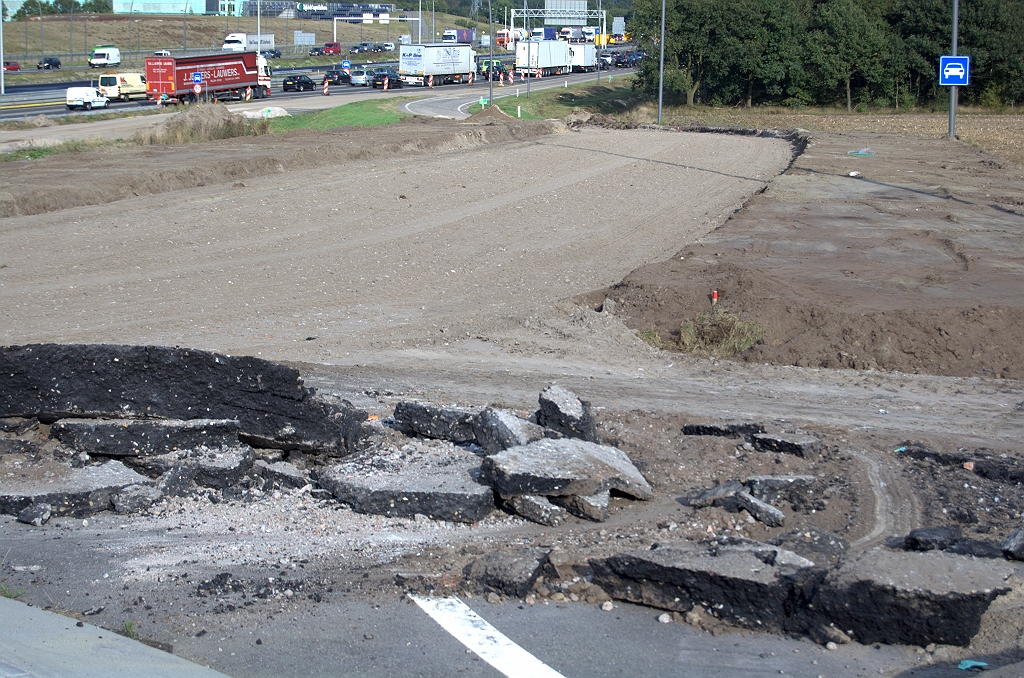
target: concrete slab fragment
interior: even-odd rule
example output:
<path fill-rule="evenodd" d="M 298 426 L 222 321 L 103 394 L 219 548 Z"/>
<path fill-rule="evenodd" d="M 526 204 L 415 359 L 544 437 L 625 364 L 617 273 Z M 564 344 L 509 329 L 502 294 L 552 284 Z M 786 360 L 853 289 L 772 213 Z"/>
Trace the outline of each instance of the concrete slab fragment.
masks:
<path fill-rule="evenodd" d="M 96 419 L 61 419 L 50 426 L 50 435 L 66 447 L 92 455 L 119 456 L 138 456 L 167 453 L 179 449 L 187 449 L 204 445 L 208 447 L 237 444 L 240 425 L 237 420 L 196 419 L 192 420 L 148 420 L 130 419 L 118 420 Z"/>
<path fill-rule="evenodd" d="M 253 468 L 254 472 L 263 478 L 274 483 L 283 488 L 299 488 L 312 483 L 309 474 L 301 470 L 293 464 L 281 461 L 270 463 L 263 460 L 255 460 Z"/>
<path fill-rule="evenodd" d="M 483 480 L 489 483 L 503 496 L 531 494 L 550 496 L 595 495 L 612 489 L 644 501 L 653 497 L 651 487 L 621 449 L 571 438 L 557 440 L 547 439 L 508 449 L 483 459 Z"/>

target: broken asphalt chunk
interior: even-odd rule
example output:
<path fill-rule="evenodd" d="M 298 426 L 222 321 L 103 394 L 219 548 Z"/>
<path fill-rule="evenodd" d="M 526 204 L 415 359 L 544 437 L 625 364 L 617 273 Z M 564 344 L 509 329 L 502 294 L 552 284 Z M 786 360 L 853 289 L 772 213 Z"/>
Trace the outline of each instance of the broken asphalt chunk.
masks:
<path fill-rule="evenodd" d="M 158 454 L 205 445 L 210 447 L 237 444 L 240 427 L 238 420 L 195 419 L 191 420 L 142 420 L 136 419 L 114 420 L 84 419 L 61 419 L 50 426 L 50 435 L 68 448 L 94 455 L 117 456 L 140 456 Z"/>
<path fill-rule="evenodd" d="M 683 501 L 688 505 L 695 508 L 703 508 L 714 505 L 722 505 L 723 500 L 730 500 L 734 498 L 737 492 L 746 491 L 746 486 L 738 480 L 730 480 L 714 487 L 702 490 L 696 490 L 687 494 Z"/>
<path fill-rule="evenodd" d="M 506 411 L 488 407 L 481 411 L 473 420 L 473 429 L 476 440 L 486 455 L 494 454 L 508 448 L 529 443 L 547 437 L 544 427 L 538 425 L 520 418 L 511 413 Z M 549 431 L 552 435 L 558 435 L 553 431 Z"/>
<path fill-rule="evenodd" d="M 119 514 L 130 514 L 142 512 L 146 510 L 162 497 L 162 493 L 158 488 L 146 485 L 131 485 L 124 488 L 112 496 L 114 511 Z"/>
<path fill-rule="evenodd" d="M 490 552 L 476 559 L 464 568 L 464 574 L 469 578 L 506 595 L 521 598 L 528 594 L 547 560 L 548 550 L 539 548 L 516 550 L 505 550 Z"/>
<path fill-rule="evenodd" d="M 152 484 L 150 480 L 126 467 L 119 461 L 112 460 L 102 464 L 68 469 L 66 473 L 51 478 L 20 483 L 16 480 L 6 480 L 0 488 L 0 513 L 16 515 L 33 503 L 50 505 L 54 516 L 84 517 L 111 508 L 111 496 L 125 487 L 135 484 Z"/>
<path fill-rule="evenodd" d="M 863 644 L 876 642 L 924 646 L 930 643 L 966 646 L 979 630 L 982 616 L 996 597 L 1010 591 L 1017 582 L 1014 564 L 999 560 L 978 559 L 936 551 L 920 552 L 873 549 L 849 558 L 838 569 L 831 572 L 813 597 L 814 610 L 841 629 L 852 630 L 854 639 Z"/>
<path fill-rule="evenodd" d="M 785 521 L 785 515 L 782 511 L 767 503 L 762 501 L 744 491 L 736 493 L 735 498 L 739 508 L 747 510 L 754 518 L 771 527 L 779 527 L 783 525 Z"/>
<path fill-rule="evenodd" d="M 453 408 L 444 408 L 428 404 L 403 401 L 396 405 L 394 415 L 395 420 L 402 432 L 459 443 L 470 442 L 476 440 L 473 428 L 474 412 L 468 410 Z"/>
<path fill-rule="evenodd" d="M 263 460 L 255 460 L 253 469 L 259 476 L 278 485 L 283 488 L 300 488 L 312 483 L 309 475 L 291 463 L 281 461 L 270 463 Z"/>
<path fill-rule="evenodd" d="M 495 509 L 494 494 L 489 487 L 478 482 L 480 458 L 453 445 L 436 448 L 437 454 L 422 454 L 407 459 L 400 465 L 391 470 L 367 472 L 358 467 L 357 459 L 327 468 L 319 473 L 318 482 L 321 487 L 330 491 L 338 501 L 350 505 L 355 512 L 388 516 L 413 517 L 417 514 L 423 514 L 433 519 L 471 523 L 479 520 Z"/>
<path fill-rule="evenodd" d="M 1006 557 L 1015 560 L 1024 560 L 1024 530 L 1020 529 L 1014 529 L 1003 541 L 1000 545 L 1001 550 Z"/>
<path fill-rule="evenodd" d="M 913 529 L 904 539 L 905 549 L 917 551 L 943 550 L 949 547 L 956 541 L 961 538 L 961 530 L 959 526 L 953 525 L 937 527 Z"/>
<path fill-rule="evenodd" d="M 251 356 L 231 356 L 193 349 L 152 346 L 38 344 L 0 347 L 0 417 L 37 417 L 46 424 L 65 418 L 160 418 L 185 420 L 203 418 L 239 420 L 241 440 L 258 446 L 292 450 L 296 449 L 337 454 L 345 453 L 345 430 L 333 417 L 338 409 L 315 397 L 315 391 L 304 386 L 298 370 Z"/>
<path fill-rule="evenodd" d="M 570 514 L 597 522 L 607 521 L 610 501 L 610 492 L 606 491 L 592 496 L 571 495 L 567 496 L 554 496 L 549 498 L 552 502 L 566 509 Z"/>
<path fill-rule="evenodd" d="M 812 561 L 821 567 L 835 567 L 846 557 L 849 547 L 845 540 L 837 534 L 812 527 L 807 527 L 779 535 L 767 542 L 793 552 Z"/>
<path fill-rule="evenodd" d="M 41 526 L 47 522 L 51 518 L 52 508 L 48 503 L 41 502 L 30 504 L 18 513 L 16 518 L 18 522 L 37 526 Z"/>
<path fill-rule="evenodd" d="M 812 458 L 818 456 L 819 440 L 812 436 L 783 436 L 768 434 L 754 434 L 753 439 L 755 448 L 764 451 L 770 451 L 791 454 L 804 458 Z"/>
<path fill-rule="evenodd" d="M 619 554 L 590 561 L 595 582 L 614 598 L 685 613 L 697 605 L 709 605 L 717 617 L 743 627 L 778 632 L 786 630 L 791 611 L 799 597 L 799 588 L 796 583 L 804 573 L 813 570 L 811 562 L 786 550 L 755 543 L 729 544 L 678 542 L 651 550 Z"/>
<path fill-rule="evenodd" d="M 600 442 L 596 425 L 592 417 L 590 403 L 582 400 L 573 392 L 561 386 L 553 385 L 544 389 L 539 396 L 540 409 L 535 413 L 538 425 L 552 429 L 567 436 L 593 442 Z"/>
<path fill-rule="evenodd" d="M 682 434 L 690 436 L 712 436 L 721 437 L 751 439 L 753 435 L 765 432 L 764 426 L 760 423 L 742 422 L 723 422 L 719 423 L 696 423 L 684 425 L 682 429 Z"/>
<path fill-rule="evenodd" d="M 554 504 L 546 497 L 534 495 L 516 495 L 504 499 L 505 505 L 515 513 L 536 523 L 548 526 L 556 526 L 562 523 L 567 516 L 567 511 L 562 507 Z"/>
<path fill-rule="evenodd" d="M 252 468 L 255 458 L 254 450 L 247 445 L 239 444 L 234 446 L 214 448 L 201 448 L 186 450 L 180 450 L 166 454 L 126 459 L 133 467 L 144 470 L 152 475 L 160 475 L 179 467 L 184 467 L 195 470 L 193 481 L 198 485 L 220 489 L 234 485 L 240 481 Z"/>
<path fill-rule="evenodd" d="M 562 496 L 573 495 L 590 496 L 613 490 L 645 501 L 654 497 L 651 487 L 621 449 L 571 438 L 547 439 L 508 449 L 483 459 L 483 481 L 490 483 L 501 496 L 528 495 Z"/>
<path fill-rule="evenodd" d="M 787 499 L 793 494 L 799 494 L 804 492 L 812 486 L 816 480 L 816 476 L 775 476 L 762 475 L 747 477 L 743 482 L 749 494 L 760 500 L 771 504 L 781 499 Z"/>

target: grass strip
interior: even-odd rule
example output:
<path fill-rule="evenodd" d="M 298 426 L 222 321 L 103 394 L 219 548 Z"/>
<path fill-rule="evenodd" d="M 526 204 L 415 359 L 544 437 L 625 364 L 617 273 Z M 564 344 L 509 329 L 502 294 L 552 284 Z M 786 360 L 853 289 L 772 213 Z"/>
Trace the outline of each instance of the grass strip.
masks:
<path fill-rule="evenodd" d="M 415 98 L 413 97 L 396 97 L 398 98 L 371 99 L 345 104 L 334 108 L 308 113 L 270 119 L 270 132 L 278 134 L 303 129 L 327 130 L 343 127 L 373 127 L 397 123 L 411 114 L 399 112 L 398 105 Z"/>

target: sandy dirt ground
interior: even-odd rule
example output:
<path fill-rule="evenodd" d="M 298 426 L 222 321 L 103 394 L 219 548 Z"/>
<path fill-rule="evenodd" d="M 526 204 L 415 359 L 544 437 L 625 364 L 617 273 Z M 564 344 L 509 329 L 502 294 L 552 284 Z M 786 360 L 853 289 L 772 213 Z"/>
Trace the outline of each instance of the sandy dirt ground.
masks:
<path fill-rule="evenodd" d="M 102 520 L 96 536 L 123 565 L 117 583 L 148 587 L 181 606 L 187 589 L 153 581 L 187 568 L 264 568 L 305 559 L 306 580 L 342 554 L 388 583 L 396 572 L 458 572 L 469 557 L 495 543 L 544 543 L 592 556 L 675 536 L 742 533 L 762 540 L 785 530 L 746 525 L 719 509 L 689 509 L 676 500 L 687 491 L 755 473 L 812 473 L 822 478 L 822 500 L 786 507 L 787 530 L 807 525 L 835 531 L 860 549 L 916 527 L 955 523 L 972 537 L 999 540 L 1020 523 L 1024 499 L 1015 483 L 895 453 L 909 439 L 943 452 L 981 450 L 1019 465 L 1024 422 L 1020 364 L 1022 210 L 1019 166 L 994 166 L 967 145 L 943 146 L 943 159 L 923 140 L 873 134 L 815 135 L 802 157 L 787 139 L 644 129 L 566 128 L 562 123 L 495 124 L 418 121 L 375 131 L 344 131 L 214 143 L 187 149 L 119 149 L 19 165 L 0 202 L 0 298 L 4 344 L 100 342 L 186 346 L 291 362 L 327 398 L 344 398 L 385 418 L 402 398 L 531 412 L 541 387 L 561 382 L 595 404 L 602 436 L 626 450 L 655 487 L 656 500 L 642 505 L 619 499 L 609 524 L 546 530 L 498 513 L 472 529 L 359 516 L 289 493 L 249 505 L 174 499 L 165 516 Z M 722 303 L 767 325 L 769 339 L 739 360 L 722 360 L 657 349 L 637 338 L 635 330 L 657 327 L 667 343 L 684 318 L 702 308 L 713 285 L 722 287 Z M 748 451 L 734 442 L 680 436 L 681 424 L 706 419 L 763 420 L 774 432 L 814 432 L 827 450 L 817 461 Z M 1016 598 L 998 603 L 971 652 L 1019 659 L 1024 617 Z M 169 641 L 188 636 L 184 615 L 162 609 L 148 636 Z M 56 586 L 72 577 L 54 555 L 46 581 Z M 186 544 L 160 536 L 177 528 L 197 536 Z M 872 159 L 847 157 L 846 150 L 870 147 L 879 151 Z M 605 296 L 618 300 L 614 314 L 597 312 Z M 46 179 L 63 186 L 59 196 L 39 188 Z M 909 336 L 915 347 L 882 350 Z M 210 651 L 191 639 L 186 652 Z"/>

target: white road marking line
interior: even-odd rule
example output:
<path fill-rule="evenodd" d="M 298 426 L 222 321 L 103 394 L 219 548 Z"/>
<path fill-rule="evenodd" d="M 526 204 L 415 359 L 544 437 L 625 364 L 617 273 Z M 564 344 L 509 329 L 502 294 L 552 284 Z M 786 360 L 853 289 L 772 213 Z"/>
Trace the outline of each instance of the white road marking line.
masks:
<path fill-rule="evenodd" d="M 412 600 L 443 628 L 494 668 L 510 678 L 565 678 L 560 674 L 514 643 L 457 598 L 430 598 L 408 594 Z"/>

